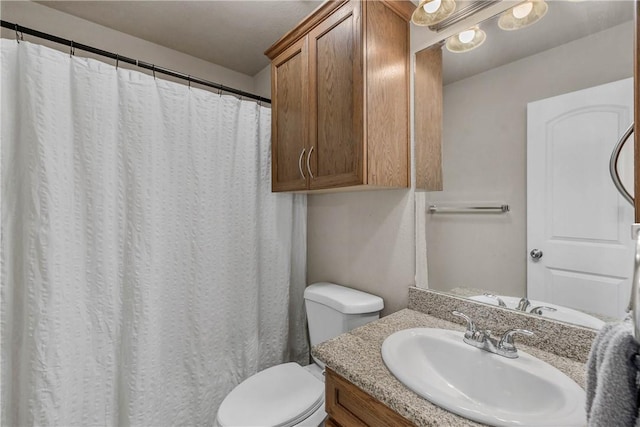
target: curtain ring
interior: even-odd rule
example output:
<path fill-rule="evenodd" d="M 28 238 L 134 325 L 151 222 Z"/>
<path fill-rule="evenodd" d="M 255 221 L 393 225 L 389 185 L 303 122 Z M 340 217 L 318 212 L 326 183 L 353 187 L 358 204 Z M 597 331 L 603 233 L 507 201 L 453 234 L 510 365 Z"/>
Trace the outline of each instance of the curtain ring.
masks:
<path fill-rule="evenodd" d="M 155 64 L 153 64 L 152 67 L 153 78 L 156 79 L 155 66 Z"/>
<path fill-rule="evenodd" d="M 221 85 L 218 89 L 218 94 L 221 98 L 222 94 L 222 87 Z"/>
<path fill-rule="evenodd" d="M 119 64 L 119 54 L 116 54 L 116 62 L 115 66 L 116 70 L 118 70 Z"/>
<path fill-rule="evenodd" d="M 191 77 L 192 76 L 188 75 L 188 88 L 191 89 Z"/>
<path fill-rule="evenodd" d="M 20 41 L 18 26 L 19 28 L 18 24 L 15 24 L 15 28 L 16 40 L 19 45 Z"/>
<path fill-rule="evenodd" d="M 75 53 L 74 42 L 75 41 L 71 40 L 70 45 L 70 57 L 72 57 Z"/>

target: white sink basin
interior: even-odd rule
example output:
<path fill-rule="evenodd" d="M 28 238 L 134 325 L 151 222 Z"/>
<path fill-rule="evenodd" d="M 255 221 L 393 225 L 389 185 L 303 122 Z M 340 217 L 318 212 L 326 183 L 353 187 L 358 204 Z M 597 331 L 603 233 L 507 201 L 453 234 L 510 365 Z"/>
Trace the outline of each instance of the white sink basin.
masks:
<path fill-rule="evenodd" d="M 530 305 L 529 309 L 539 306 L 544 306 L 554 308 L 558 311 L 553 312 L 545 310 L 541 316 L 547 318 L 571 323 L 595 329 L 599 329 L 604 326 L 605 322 L 597 318 L 577 310 L 572 309 L 559 305 L 548 303 L 542 301 L 530 300 Z M 516 297 L 499 295 L 508 308 L 515 309 L 521 299 Z M 483 295 L 469 297 L 472 300 L 489 304 L 498 305 L 497 300 Z"/>
<path fill-rule="evenodd" d="M 449 411 L 470 419 L 495 426 L 525 425 L 530 426 L 584 426 L 586 422 L 584 390 L 563 373 L 550 365 L 521 351 L 517 359 L 509 359 L 474 347 L 463 342 L 463 333 L 444 329 L 416 328 L 399 331 L 389 336 L 382 344 L 382 357 L 389 370 L 406 386 L 424 398 Z"/>

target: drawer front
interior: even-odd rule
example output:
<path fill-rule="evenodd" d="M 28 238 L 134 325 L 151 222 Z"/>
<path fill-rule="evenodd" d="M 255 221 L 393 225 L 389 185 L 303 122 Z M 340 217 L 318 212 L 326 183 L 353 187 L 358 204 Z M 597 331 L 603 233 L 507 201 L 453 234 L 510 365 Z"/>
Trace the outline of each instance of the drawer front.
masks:
<path fill-rule="evenodd" d="M 398 427 L 403 426 L 413 426 L 415 425 L 374 398 L 329 369 L 327 369 L 325 382 L 326 388 L 326 411 L 331 419 L 329 421 L 342 427 L 361 426 L 379 427 L 388 426 Z"/>

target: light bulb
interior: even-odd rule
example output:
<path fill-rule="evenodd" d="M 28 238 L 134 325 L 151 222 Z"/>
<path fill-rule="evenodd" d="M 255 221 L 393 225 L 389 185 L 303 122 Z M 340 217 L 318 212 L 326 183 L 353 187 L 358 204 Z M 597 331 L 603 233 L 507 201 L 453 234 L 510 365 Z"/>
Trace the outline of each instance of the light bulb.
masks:
<path fill-rule="evenodd" d="M 470 42 L 474 39 L 475 35 L 475 29 L 471 29 L 462 32 L 458 34 L 458 38 L 460 42 L 465 44 Z"/>
<path fill-rule="evenodd" d="M 423 8 L 425 12 L 430 14 L 434 13 L 440 8 L 442 0 L 433 0 L 424 4 Z"/>
<path fill-rule="evenodd" d="M 513 16 L 518 19 L 522 19 L 529 15 L 531 12 L 533 8 L 533 4 L 530 0 L 526 2 L 521 4 L 513 8 L 512 11 Z"/>

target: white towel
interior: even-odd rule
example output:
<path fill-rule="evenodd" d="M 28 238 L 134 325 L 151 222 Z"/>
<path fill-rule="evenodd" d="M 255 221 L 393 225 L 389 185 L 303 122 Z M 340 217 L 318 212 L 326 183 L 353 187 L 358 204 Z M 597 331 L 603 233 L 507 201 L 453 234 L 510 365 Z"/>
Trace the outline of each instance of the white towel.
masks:
<path fill-rule="evenodd" d="M 633 336 L 631 325 L 624 323 L 605 325 L 598 335 L 592 346 L 587 366 L 587 405 L 586 410 L 589 427 L 607 427 L 611 426 L 622 427 L 629 427 L 636 426 L 638 415 L 638 371 L 635 360 L 640 348 Z"/>

